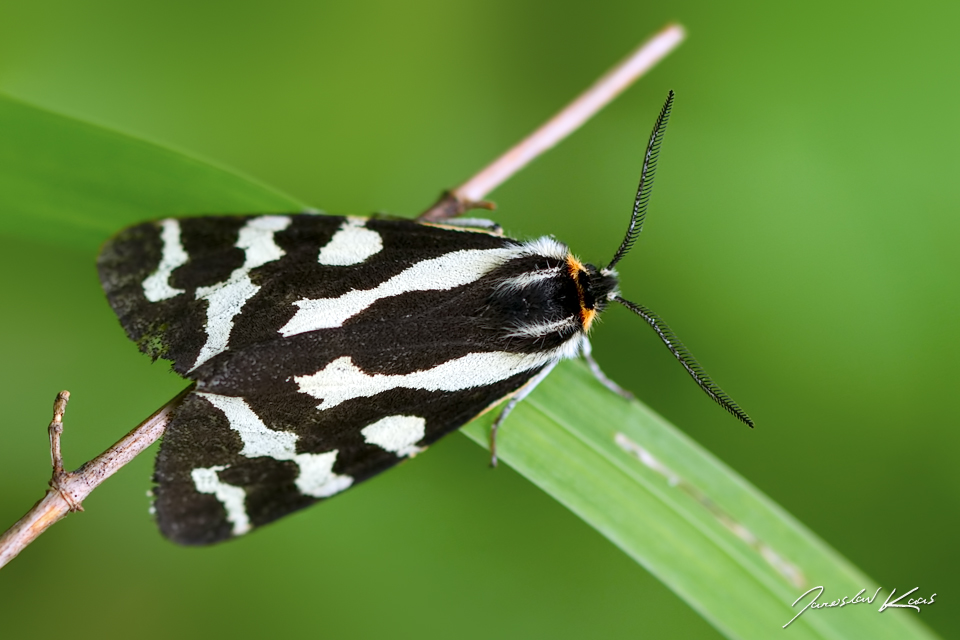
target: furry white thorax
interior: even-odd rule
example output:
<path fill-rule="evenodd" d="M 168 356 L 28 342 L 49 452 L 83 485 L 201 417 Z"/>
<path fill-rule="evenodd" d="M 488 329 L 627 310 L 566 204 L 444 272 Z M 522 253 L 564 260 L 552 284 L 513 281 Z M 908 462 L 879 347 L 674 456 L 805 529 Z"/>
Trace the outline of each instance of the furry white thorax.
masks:
<path fill-rule="evenodd" d="M 576 329 L 581 326 L 579 318 L 573 316 L 569 316 L 559 320 L 539 323 L 529 323 L 516 327 L 506 334 L 509 337 L 525 337 L 530 338 L 543 337 L 558 333 L 562 333 L 565 330 Z"/>
<path fill-rule="evenodd" d="M 527 287 L 543 281 L 559 277 L 563 271 L 563 267 L 554 267 L 552 268 L 542 269 L 531 271 L 507 278 L 498 284 L 498 288 L 518 292 Z"/>
<path fill-rule="evenodd" d="M 540 255 L 558 260 L 565 261 L 570 253 L 568 247 L 550 236 L 543 236 L 539 238 L 522 243 L 521 247 L 523 251 L 523 255 Z"/>

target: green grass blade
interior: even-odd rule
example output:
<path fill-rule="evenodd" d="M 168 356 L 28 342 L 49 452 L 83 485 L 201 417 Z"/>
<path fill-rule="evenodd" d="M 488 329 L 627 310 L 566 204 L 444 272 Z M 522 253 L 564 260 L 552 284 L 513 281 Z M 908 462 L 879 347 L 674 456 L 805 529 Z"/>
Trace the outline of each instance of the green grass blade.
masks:
<path fill-rule="evenodd" d="M 807 611 L 785 630 L 780 629 L 800 610 L 789 606 L 805 590 L 823 584 L 829 593 L 852 596 L 865 587 L 871 596 L 877 585 L 755 488 L 643 404 L 623 400 L 595 382 L 585 364 L 568 361 L 559 366 L 510 417 L 499 433 L 498 456 L 585 520 L 671 588 L 723 633 L 732 638 L 769 638 L 780 632 L 795 638 L 935 638 L 912 616 L 890 610 L 877 614 L 881 602 L 844 607 L 843 611 Z M 486 447 L 490 415 L 463 428 L 469 437 Z M 616 442 L 637 444 L 657 462 L 643 462 Z"/>
<path fill-rule="evenodd" d="M 501 458 L 589 523 L 665 583 L 727 636 L 738 638 L 898 638 L 932 638 L 913 613 L 891 610 L 877 614 L 880 602 L 827 611 L 808 611 L 785 631 L 780 628 L 798 612 L 789 605 L 807 588 L 823 584 L 830 594 L 853 595 L 865 587 L 871 594 L 877 585 L 752 486 L 639 402 L 627 402 L 600 386 L 579 362 L 563 363 L 506 421 L 499 444 Z M 289 211 L 304 208 L 301 203 L 244 177 L 168 149 L 0 97 L 0 128 L 5 134 L 0 150 L 0 189 L 3 205 L 0 233 L 38 238 L 90 253 L 92 262 L 98 244 L 122 226 L 145 218 L 209 212 Z M 463 429 L 468 436 L 485 445 L 492 412 Z"/>
<path fill-rule="evenodd" d="M 77 249 L 96 250 L 104 240 L 124 226 L 140 221 L 164 216 L 253 211 L 274 212 L 303 210 L 305 205 L 249 178 L 152 143 L 37 108 L 0 95 L 0 190 L 2 206 L 0 234 L 15 234 Z"/>

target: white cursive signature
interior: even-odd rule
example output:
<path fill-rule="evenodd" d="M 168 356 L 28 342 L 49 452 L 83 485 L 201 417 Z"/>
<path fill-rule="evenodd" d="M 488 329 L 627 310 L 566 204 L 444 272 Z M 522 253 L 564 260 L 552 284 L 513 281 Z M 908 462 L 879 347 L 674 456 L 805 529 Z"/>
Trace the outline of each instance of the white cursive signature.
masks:
<path fill-rule="evenodd" d="M 796 599 L 791 606 L 795 607 L 804 597 L 813 592 L 817 593 L 794 617 L 783 626 L 784 629 L 808 609 L 815 609 L 830 608 L 865 603 L 872 604 L 883 587 L 878 587 L 871 598 L 862 595 L 867 589 L 862 589 L 852 598 L 845 597 L 829 602 L 819 603 L 818 598 L 823 594 L 824 586 L 818 586 L 810 589 Z M 933 593 L 929 598 L 918 597 L 909 599 L 906 604 L 897 604 L 904 598 L 917 591 L 920 587 L 916 587 L 892 601 L 891 600 L 896 593 L 895 587 L 877 612 L 882 612 L 888 608 L 911 608 L 920 613 L 920 605 L 933 604 L 937 594 Z"/>
<path fill-rule="evenodd" d="M 912 598 L 905 604 L 895 604 L 919 589 L 919 587 L 914 587 L 913 589 L 902 595 L 891 603 L 890 599 L 897 593 L 895 587 L 884 603 L 878 610 L 880 613 L 889 607 L 902 608 L 912 608 L 919 612 L 921 611 L 919 605 L 933 604 L 937 594 L 933 593 L 928 599 L 922 598 Z"/>

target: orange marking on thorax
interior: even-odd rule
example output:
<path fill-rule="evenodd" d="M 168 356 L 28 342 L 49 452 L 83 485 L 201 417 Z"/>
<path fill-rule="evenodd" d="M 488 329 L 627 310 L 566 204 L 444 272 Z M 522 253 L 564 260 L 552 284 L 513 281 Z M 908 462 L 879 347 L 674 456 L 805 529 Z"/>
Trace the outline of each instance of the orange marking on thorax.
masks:
<path fill-rule="evenodd" d="M 580 286 L 578 273 L 585 270 L 584 266 L 572 253 L 568 253 L 566 260 L 569 274 L 578 282 L 578 289 Z"/>
<path fill-rule="evenodd" d="M 588 332 L 593 321 L 597 313 L 594 309 L 587 309 L 581 305 L 580 319 L 583 326 L 585 332 Z"/>
<path fill-rule="evenodd" d="M 584 331 L 589 331 L 591 325 L 597 313 L 595 309 L 587 307 L 585 301 L 584 289 L 585 285 L 582 279 L 586 277 L 587 273 L 583 264 L 571 253 L 567 257 L 566 262 L 569 275 L 573 278 L 577 288 L 580 306 L 580 321 Z"/>

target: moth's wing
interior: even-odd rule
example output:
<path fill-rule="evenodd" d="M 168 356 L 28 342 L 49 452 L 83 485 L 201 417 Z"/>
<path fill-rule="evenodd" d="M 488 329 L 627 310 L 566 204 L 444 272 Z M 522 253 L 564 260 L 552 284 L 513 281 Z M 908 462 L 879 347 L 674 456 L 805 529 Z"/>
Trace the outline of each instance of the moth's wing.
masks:
<path fill-rule="evenodd" d="M 444 229 L 402 220 L 385 220 L 304 214 L 283 215 L 213 216 L 152 221 L 125 229 L 105 244 L 98 258 L 98 273 L 110 304 L 130 338 L 149 356 L 171 360 L 177 373 L 196 379 L 193 370 L 228 350 L 276 338 L 277 332 L 296 312 L 293 302 L 305 298 L 335 297 L 353 289 L 369 289 L 421 260 L 433 258 L 455 250 L 503 248 L 513 241 L 485 233 Z"/>
<path fill-rule="evenodd" d="M 306 215 L 182 219 L 146 223 L 122 232 L 105 246 L 98 264 L 104 288 L 125 329 L 145 353 L 172 360 L 174 369 L 199 383 L 169 423 L 156 464 L 155 508 L 162 533 L 182 544 L 206 544 L 239 535 L 377 474 L 457 428 L 521 386 L 546 365 L 541 346 L 518 353 L 501 353 L 505 343 L 493 337 L 504 327 L 486 314 L 488 287 L 471 285 L 441 290 L 388 291 L 333 327 L 283 331 L 297 314 L 302 300 L 336 299 L 351 292 L 371 290 L 416 265 L 460 251 L 509 249 L 514 241 L 487 234 L 436 228 L 403 221 L 351 219 Z M 477 376 L 485 368 L 494 375 Z"/>
<path fill-rule="evenodd" d="M 162 533 L 181 544 L 206 544 L 237 536 L 372 477 L 455 430 L 525 384 L 557 356 L 534 349 L 528 353 L 499 351 L 504 342 L 490 338 L 502 332 L 483 313 L 492 282 L 481 282 L 448 291 L 414 291 L 381 299 L 339 326 L 282 336 L 228 351 L 197 368 L 198 388 L 177 412 L 164 437 L 156 465 L 156 512 Z"/>
<path fill-rule="evenodd" d="M 154 510 L 162 533 L 175 542 L 191 545 L 208 544 L 234 537 L 340 492 L 387 469 L 426 448 L 429 444 L 465 423 L 523 385 L 540 369 L 530 369 L 494 384 L 452 392 L 417 389 L 396 389 L 343 402 L 329 409 L 317 409 L 317 399 L 304 394 L 267 393 L 232 396 L 194 391 L 188 395 L 168 426 L 156 461 Z"/>

